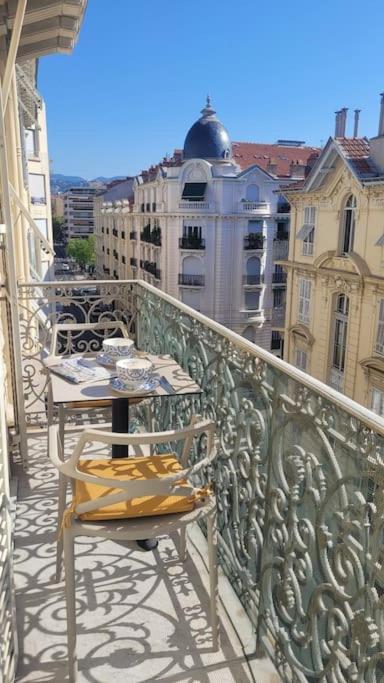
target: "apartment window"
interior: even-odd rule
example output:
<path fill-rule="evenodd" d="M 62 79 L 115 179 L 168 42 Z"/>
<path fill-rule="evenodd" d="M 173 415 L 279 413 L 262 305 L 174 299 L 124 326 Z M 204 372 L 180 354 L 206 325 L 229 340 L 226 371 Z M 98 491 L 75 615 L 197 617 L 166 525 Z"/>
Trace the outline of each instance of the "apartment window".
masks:
<path fill-rule="evenodd" d="M 354 196 L 350 195 L 345 203 L 342 215 L 342 228 L 341 251 L 342 254 L 347 254 L 352 251 L 354 246 L 355 224 L 356 204 L 356 200 Z"/>
<path fill-rule="evenodd" d="M 304 371 L 306 371 L 307 367 L 307 352 L 301 349 L 296 349 L 295 356 L 295 363 L 296 367 Z"/>
<path fill-rule="evenodd" d="M 45 176 L 42 174 L 35 174 L 29 173 L 29 191 L 32 204 L 46 204 L 46 199 Z"/>
<path fill-rule="evenodd" d="M 28 157 L 37 157 L 39 152 L 38 145 L 38 132 L 34 129 L 25 129 L 25 140 L 26 152 Z"/>
<path fill-rule="evenodd" d="M 281 288 L 279 288 L 273 290 L 273 308 L 280 308 L 284 306 L 285 302 L 285 290 Z"/>
<path fill-rule="evenodd" d="M 302 240 L 303 243 L 302 250 L 303 255 L 312 255 L 313 253 L 314 237 L 315 233 L 316 211 L 316 207 L 312 206 L 308 206 L 304 208 L 304 222 L 301 228 L 297 234 L 297 238 Z"/>
<path fill-rule="evenodd" d="M 375 350 L 379 353 L 384 355 L 384 299 L 381 299 L 380 302 L 378 322 L 377 331 Z"/>
<path fill-rule="evenodd" d="M 346 346 L 348 326 L 349 302 L 348 297 L 342 294 L 337 297 L 336 302 L 334 321 L 333 347 L 332 352 L 332 367 L 343 374 L 345 366 Z"/>
<path fill-rule="evenodd" d="M 307 279 L 301 278 L 299 281 L 299 289 L 298 312 L 298 320 L 306 324 L 308 324 L 310 320 L 310 310 L 311 288 L 312 282 Z"/>
<path fill-rule="evenodd" d="M 371 407 L 372 411 L 381 416 L 384 417 L 384 391 L 374 387 L 371 393 Z"/>
<path fill-rule="evenodd" d="M 245 293 L 245 309 L 248 310 L 257 310 L 259 309 L 259 305 L 260 295 L 259 291 L 248 291 L 246 292 Z"/>
<path fill-rule="evenodd" d="M 43 218 L 35 218 L 34 221 L 37 226 L 38 227 L 41 234 L 46 238 L 48 237 L 47 226 L 47 219 Z"/>
<path fill-rule="evenodd" d="M 205 198 L 207 183 L 205 182 L 185 182 L 182 194 L 182 199 L 189 201 L 203 201 Z"/>

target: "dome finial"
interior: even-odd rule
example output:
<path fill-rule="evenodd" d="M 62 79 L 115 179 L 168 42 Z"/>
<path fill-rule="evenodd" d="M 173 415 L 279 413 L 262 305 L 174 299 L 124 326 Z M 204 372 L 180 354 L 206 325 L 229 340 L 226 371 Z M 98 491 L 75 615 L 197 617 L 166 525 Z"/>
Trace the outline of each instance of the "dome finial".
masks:
<path fill-rule="evenodd" d="M 207 94 L 206 101 L 206 105 L 201 111 L 203 117 L 212 116 L 216 115 L 214 114 L 216 113 L 211 104 L 211 98 L 209 94 Z"/>

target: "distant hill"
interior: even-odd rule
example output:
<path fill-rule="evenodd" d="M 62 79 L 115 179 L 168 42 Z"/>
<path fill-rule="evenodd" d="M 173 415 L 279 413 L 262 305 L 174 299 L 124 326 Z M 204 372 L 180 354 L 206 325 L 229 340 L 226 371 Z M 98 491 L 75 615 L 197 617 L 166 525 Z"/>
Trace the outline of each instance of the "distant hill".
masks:
<path fill-rule="evenodd" d="M 79 176 L 73 176 L 53 173 L 50 180 L 51 190 L 51 194 L 57 194 L 65 192 L 72 187 L 92 187 L 101 188 L 113 180 L 124 179 L 124 176 L 117 176 L 109 178 L 105 177 L 99 177 L 89 181 Z"/>

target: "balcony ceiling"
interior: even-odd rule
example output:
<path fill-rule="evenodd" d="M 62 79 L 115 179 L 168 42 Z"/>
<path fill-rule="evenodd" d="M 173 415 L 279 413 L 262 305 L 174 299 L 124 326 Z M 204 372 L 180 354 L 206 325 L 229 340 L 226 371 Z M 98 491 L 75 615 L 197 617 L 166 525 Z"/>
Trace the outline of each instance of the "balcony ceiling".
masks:
<path fill-rule="evenodd" d="M 57 52 L 67 53 L 72 51 L 77 38 L 88 0 L 68 0 L 64 1 L 56 0 L 28 0 L 16 61 L 21 62 Z M 17 5 L 17 0 L 0 0 L 0 34 L 8 43 L 13 27 Z"/>

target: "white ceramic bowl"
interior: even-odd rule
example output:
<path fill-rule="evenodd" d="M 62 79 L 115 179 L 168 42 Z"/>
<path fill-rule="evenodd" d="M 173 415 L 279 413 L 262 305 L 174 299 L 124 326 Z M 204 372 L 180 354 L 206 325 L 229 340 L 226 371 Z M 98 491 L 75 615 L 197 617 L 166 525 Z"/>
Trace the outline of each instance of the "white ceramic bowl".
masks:
<path fill-rule="evenodd" d="M 103 341 L 103 351 L 106 355 L 116 361 L 119 358 L 132 356 L 134 351 L 134 341 L 130 339 L 122 338 L 108 338 Z"/>
<path fill-rule="evenodd" d="M 138 358 L 130 358 L 126 359 L 121 359 L 116 362 L 116 369 L 119 380 L 128 387 L 134 388 L 143 384 L 149 379 L 153 372 L 154 366 L 152 362 L 146 359 Z"/>

